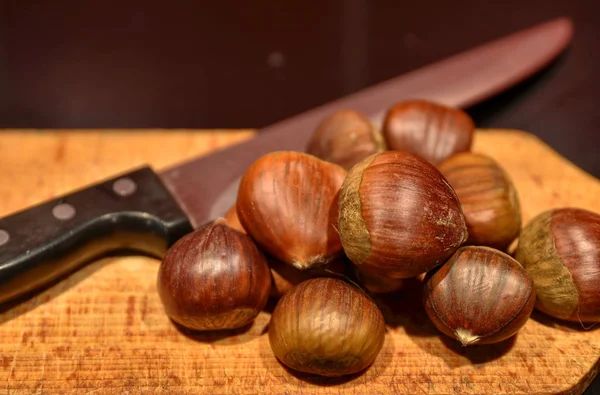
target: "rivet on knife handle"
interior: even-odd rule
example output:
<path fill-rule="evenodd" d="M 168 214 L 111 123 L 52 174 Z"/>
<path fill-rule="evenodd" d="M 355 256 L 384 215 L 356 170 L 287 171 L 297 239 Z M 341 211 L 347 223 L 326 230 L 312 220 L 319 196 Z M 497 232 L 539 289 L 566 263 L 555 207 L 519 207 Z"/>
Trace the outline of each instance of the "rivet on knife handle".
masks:
<path fill-rule="evenodd" d="M 45 286 L 70 273 L 85 263 L 106 253 L 122 249 L 130 249 L 160 257 L 172 243 L 193 229 L 187 217 L 156 175 L 150 168 L 144 167 L 8 216 L 0 219 L 0 304 Z"/>

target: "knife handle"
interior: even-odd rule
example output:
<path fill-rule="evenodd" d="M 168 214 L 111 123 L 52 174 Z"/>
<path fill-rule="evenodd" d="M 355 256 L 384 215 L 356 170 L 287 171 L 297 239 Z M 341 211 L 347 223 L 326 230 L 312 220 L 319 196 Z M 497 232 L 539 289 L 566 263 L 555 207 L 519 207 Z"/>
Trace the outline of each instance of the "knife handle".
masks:
<path fill-rule="evenodd" d="M 169 246 L 182 236 L 192 230 L 192 226 L 183 211 L 155 173 L 147 166 L 134 171 L 99 183 L 0 219 L 0 304 L 46 286 L 77 269 L 85 263 L 107 253 L 123 249 L 134 250 L 160 258 Z"/>

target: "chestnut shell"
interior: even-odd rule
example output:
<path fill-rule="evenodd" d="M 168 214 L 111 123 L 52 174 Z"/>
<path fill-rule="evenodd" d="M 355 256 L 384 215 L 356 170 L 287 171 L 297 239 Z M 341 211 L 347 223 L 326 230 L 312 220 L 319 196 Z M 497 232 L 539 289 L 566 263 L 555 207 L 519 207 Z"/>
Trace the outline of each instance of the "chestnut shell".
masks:
<path fill-rule="evenodd" d="M 523 265 L 533 279 L 536 287 L 537 299 L 535 307 L 551 317 L 574 322 L 600 322 L 600 214 L 579 208 L 565 207 L 542 212 L 527 224 L 521 233 L 515 256 Z"/>
<path fill-rule="evenodd" d="M 344 256 L 337 258 L 321 266 L 317 266 L 306 270 L 302 270 L 283 262 L 268 254 L 265 255 L 271 274 L 271 284 L 269 296 L 276 299 L 279 298 L 302 282 L 315 277 L 339 277 L 345 275 L 348 262 L 347 258 Z M 241 232 L 246 233 L 238 218 L 235 204 L 227 212 L 224 217 L 227 225 Z"/>
<path fill-rule="evenodd" d="M 438 168 L 453 188 L 459 199 L 465 217 L 469 237 L 465 244 L 486 246 L 505 251 L 518 235 L 521 229 L 522 215 L 517 191 L 510 178 L 498 162 L 486 155 L 475 153 L 468 152 L 456 154 L 437 166 Z"/>
<path fill-rule="evenodd" d="M 407 284 L 408 279 L 397 279 L 376 275 L 362 271 L 357 266 L 354 273 L 357 281 L 364 289 L 372 294 L 389 294 L 397 292 L 403 289 Z"/>
<path fill-rule="evenodd" d="M 338 258 L 324 265 L 311 268 L 305 270 L 301 270 L 280 261 L 273 257 L 267 256 L 267 261 L 270 268 L 272 280 L 271 283 L 270 297 L 277 299 L 293 289 L 299 284 L 312 278 L 323 277 L 341 278 L 345 275 L 346 269 L 346 260 L 343 258 Z"/>
<path fill-rule="evenodd" d="M 243 233 L 247 233 L 240 222 L 237 213 L 237 208 L 235 204 L 226 212 L 226 213 L 223 218 L 225 219 L 225 223 L 232 228 L 238 231 Z"/>
<path fill-rule="evenodd" d="M 365 369 L 374 362 L 384 343 L 385 327 L 384 317 L 379 309 L 363 292 L 341 280 L 329 278 L 317 278 L 303 282 L 282 297 L 273 312 L 268 332 L 270 345 L 276 357 L 287 367 L 302 372 L 333 377 L 356 373 Z"/>
<path fill-rule="evenodd" d="M 530 317 L 535 303 L 535 291 L 533 281 L 523 267 L 514 259 L 501 251 L 481 246 L 470 246 L 459 248 L 448 261 L 434 272 L 427 276 L 424 291 L 424 302 L 427 315 L 438 329 L 445 334 L 456 339 L 464 345 L 497 343 L 515 335 Z"/>
<path fill-rule="evenodd" d="M 166 313 L 173 321 L 187 328 L 200 331 L 211 330 L 236 329 L 250 324 L 267 303 L 271 281 L 270 272 L 264 255 L 257 247 L 250 237 L 227 226 L 222 218 L 201 227 L 178 240 L 167 252 L 159 267 L 157 278 L 157 290 Z"/>
<path fill-rule="evenodd" d="M 383 123 L 382 134 L 389 150 L 406 150 L 423 158 L 435 165 L 457 153 L 470 151 L 472 144 L 475 127 L 474 122 L 467 113 L 461 110 L 425 100 L 408 100 L 392 106 L 387 112 Z"/>
<path fill-rule="evenodd" d="M 337 164 L 347 170 L 366 157 L 386 149 L 381 133 L 375 129 L 370 120 L 364 115 L 354 110 L 342 109 L 331 114 L 320 123 L 308 142 L 306 152 L 326 161 Z"/>
<path fill-rule="evenodd" d="M 415 277 L 443 263 L 467 239 L 468 233 L 458 198 L 450 185 L 435 167 L 420 157 L 405 151 L 386 151 L 369 157 L 352 168 L 345 180 L 339 195 L 339 208 L 338 227 L 343 248 L 349 259 L 363 271 L 376 275 L 393 278 L 404 278 Z"/>
<path fill-rule="evenodd" d="M 308 154 L 291 151 L 277 151 L 262 156 L 249 167 L 241 179 L 236 203 L 239 220 L 244 229 L 257 243 L 268 254 L 301 270 L 326 263 L 342 255 L 342 247 L 335 225 L 337 194 L 346 176 L 346 171 L 339 166 L 322 160 Z"/>

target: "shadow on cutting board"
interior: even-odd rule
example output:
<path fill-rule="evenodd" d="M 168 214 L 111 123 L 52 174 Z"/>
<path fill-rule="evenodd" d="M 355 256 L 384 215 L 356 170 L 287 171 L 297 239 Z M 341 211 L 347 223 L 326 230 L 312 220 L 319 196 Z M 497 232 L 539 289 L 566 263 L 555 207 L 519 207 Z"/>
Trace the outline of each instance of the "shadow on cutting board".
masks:
<path fill-rule="evenodd" d="M 548 327 L 566 332 L 579 332 L 594 331 L 600 329 L 600 325 L 597 325 L 597 323 L 584 323 L 570 322 L 556 319 L 537 310 L 535 308 L 530 318 L 539 323 Z"/>
<path fill-rule="evenodd" d="M 387 295 L 380 295 L 374 296 L 374 299 L 381 310 L 384 316 L 388 328 L 392 328 L 403 327 L 408 335 L 412 337 L 431 337 L 438 336 L 439 332 L 427 316 L 422 303 L 423 283 L 419 278 L 415 279 L 407 279 L 405 287 L 399 292 Z"/>
<path fill-rule="evenodd" d="M 301 372 L 293 370 L 289 368 L 283 364 L 278 360 L 279 365 L 289 374 L 299 380 L 312 384 L 326 387 L 333 386 L 338 386 L 344 384 L 350 383 L 362 377 L 368 371 L 370 367 L 360 372 L 354 374 L 337 377 L 327 377 L 311 374 Z"/>
<path fill-rule="evenodd" d="M 266 305 L 254 320 L 250 323 L 240 328 L 231 330 L 198 331 L 186 328 L 171 319 L 169 320 L 173 328 L 180 334 L 193 341 L 206 344 L 225 345 L 236 345 L 246 343 L 267 335 L 271 314 L 277 300 L 269 299 Z"/>
<path fill-rule="evenodd" d="M 267 336 L 260 339 L 261 346 L 259 348 L 267 349 L 270 352 L 261 352 L 260 354 L 264 368 L 272 374 L 279 376 L 274 366 L 280 367 L 285 375 L 285 381 L 291 380 L 292 384 L 295 378 L 302 382 L 324 387 L 339 387 L 340 393 L 344 393 L 357 385 L 367 385 L 375 380 L 379 377 L 389 375 L 387 372 L 388 367 L 392 364 L 391 360 L 396 357 L 394 340 L 392 336 L 385 336 L 384 344 L 376 359 L 372 364 L 361 371 L 354 374 L 346 375 L 339 377 L 327 377 L 301 372 L 291 369 L 278 360 L 271 351 L 268 338 Z"/>
<path fill-rule="evenodd" d="M 518 334 L 496 344 L 482 345 L 472 345 L 464 348 L 460 343 L 446 336 L 440 337 L 441 342 L 456 355 L 444 353 L 436 354 L 441 357 L 449 368 L 457 368 L 468 364 L 479 365 L 484 364 L 496 360 L 500 358 L 512 349 L 516 342 Z"/>
<path fill-rule="evenodd" d="M 227 343 L 228 340 L 233 344 L 245 343 L 261 336 L 262 332 L 259 327 L 258 322 L 254 321 L 240 328 L 229 330 L 199 331 L 195 331 L 184 327 L 172 320 L 170 320 L 175 329 L 181 334 L 190 339 L 202 343 Z"/>

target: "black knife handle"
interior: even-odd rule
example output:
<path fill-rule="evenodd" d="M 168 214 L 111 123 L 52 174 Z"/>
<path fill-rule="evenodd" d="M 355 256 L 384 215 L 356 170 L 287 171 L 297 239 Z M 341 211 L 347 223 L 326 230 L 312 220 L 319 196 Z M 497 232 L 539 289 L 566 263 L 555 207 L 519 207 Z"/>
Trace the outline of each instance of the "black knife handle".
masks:
<path fill-rule="evenodd" d="M 104 254 L 122 249 L 135 250 L 160 258 L 169 246 L 182 236 L 192 230 L 192 226 L 183 211 L 155 173 L 147 166 L 129 173 L 121 175 L 0 219 L 0 304 L 45 286 L 72 272 L 87 262 Z"/>

